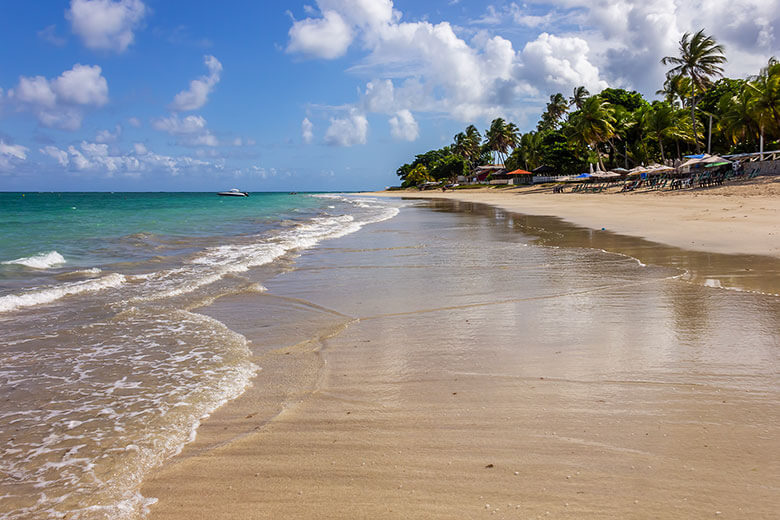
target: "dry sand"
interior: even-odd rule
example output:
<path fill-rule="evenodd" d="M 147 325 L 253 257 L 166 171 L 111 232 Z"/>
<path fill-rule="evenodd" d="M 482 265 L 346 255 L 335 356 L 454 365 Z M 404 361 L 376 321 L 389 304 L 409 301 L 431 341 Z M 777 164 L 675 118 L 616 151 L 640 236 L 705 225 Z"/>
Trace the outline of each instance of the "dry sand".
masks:
<path fill-rule="evenodd" d="M 550 188 L 487 188 L 446 191 L 423 191 L 412 190 L 374 193 L 378 196 L 400 196 L 414 198 L 442 198 L 488 204 L 510 211 L 526 214 L 556 216 L 578 225 L 590 228 L 607 230 L 691 250 L 731 254 L 753 254 L 780 257 L 780 175 L 711 188 L 687 190 L 654 192 L 580 194 L 576 193 L 552 193 Z"/>

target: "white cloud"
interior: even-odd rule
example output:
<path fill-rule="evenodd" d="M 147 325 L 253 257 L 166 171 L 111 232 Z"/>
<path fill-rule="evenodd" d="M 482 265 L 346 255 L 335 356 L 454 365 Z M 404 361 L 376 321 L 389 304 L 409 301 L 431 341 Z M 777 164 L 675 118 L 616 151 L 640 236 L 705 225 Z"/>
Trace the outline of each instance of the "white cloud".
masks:
<path fill-rule="evenodd" d="M 389 79 L 383 80 L 374 80 L 367 83 L 365 90 L 362 94 L 362 104 L 365 110 L 376 113 L 390 113 L 394 111 L 395 103 L 395 90 L 393 82 Z"/>
<path fill-rule="evenodd" d="M 131 117 L 128 119 L 128 123 L 132 126 L 136 128 L 138 128 L 142 126 L 142 125 L 141 121 L 137 118 L 135 117 Z"/>
<path fill-rule="evenodd" d="M 79 36 L 87 47 L 94 49 L 124 52 L 134 40 L 134 32 L 141 23 L 148 10 L 141 0 L 72 0 L 69 9 L 66 13 L 66 17 L 71 23 L 73 32 Z"/>
<path fill-rule="evenodd" d="M 302 138 L 305 144 L 310 144 L 313 140 L 313 125 L 308 118 L 304 118 L 301 124 L 302 134 Z"/>
<path fill-rule="evenodd" d="M 330 125 L 325 134 L 325 143 L 329 145 L 347 147 L 359 144 L 365 144 L 367 139 L 368 126 L 368 122 L 365 116 L 353 109 L 347 118 L 331 118 Z"/>
<path fill-rule="evenodd" d="M 660 64 L 660 58 L 669 55 L 676 55 L 679 39 L 684 32 L 694 32 L 703 29 L 725 47 L 728 62 L 725 66 L 725 73 L 733 77 L 744 77 L 758 72 L 770 56 L 780 54 L 780 42 L 773 28 L 780 26 L 780 0 L 745 0 L 738 2 L 727 0 L 647 0 L 639 3 L 626 0 L 597 0 L 593 3 L 582 0 L 564 0 L 564 4 L 582 11 L 576 22 L 582 24 L 586 32 L 583 36 L 594 50 L 605 74 L 610 80 L 650 95 L 662 85 L 667 67 Z"/>
<path fill-rule="evenodd" d="M 39 150 L 41 153 L 55 159 L 59 165 L 72 171 L 85 172 L 92 172 L 109 177 L 117 175 L 125 175 L 136 176 L 140 173 L 166 171 L 174 175 L 187 171 L 211 167 L 220 168 L 219 164 L 206 161 L 187 156 L 166 156 L 149 151 L 143 143 L 135 143 L 132 152 L 123 153 L 111 150 L 107 144 L 82 141 L 79 147 L 70 145 L 66 151 L 53 146 L 47 146 Z"/>
<path fill-rule="evenodd" d="M 65 151 L 60 149 L 53 146 L 46 146 L 43 148 L 39 149 L 40 153 L 48 156 L 56 160 L 60 165 L 64 167 L 68 165 L 69 163 L 68 153 Z"/>
<path fill-rule="evenodd" d="M 680 35 L 703 28 L 726 46 L 726 73 L 738 77 L 757 73 L 769 56 L 780 55 L 780 41 L 775 27 L 780 27 L 780 0 L 644 0 L 552 0 L 548 3 L 497 2 L 486 6 L 480 29 L 454 27 L 446 21 L 434 24 L 426 21 L 403 21 L 390 0 L 316 0 L 316 8 L 306 10 L 306 19 L 293 22 L 286 51 L 329 60 L 344 56 L 350 48 L 361 55 L 347 71 L 370 78 L 352 106 L 364 113 L 382 113 L 394 118 L 399 110 L 440 113 L 464 122 L 481 122 L 499 116 L 534 124 L 549 95 L 558 92 L 569 94 L 574 87 L 584 85 L 593 93 L 610 85 L 638 89 L 650 98 L 663 83 L 666 68 L 659 63 L 663 56 L 676 54 Z"/>
<path fill-rule="evenodd" d="M 87 107 L 101 107 L 109 101 L 107 80 L 102 75 L 102 69 L 98 66 L 75 64 L 73 68 L 64 72 L 57 78 L 49 80 L 42 76 L 28 77 L 21 76 L 16 87 L 8 91 L 8 97 L 17 103 L 19 109 L 32 111 L 44 126 L 73 130 L 80 128 L 83 117 L 83 110 Z"/>
<path fill-rule="evenodd" d="M 122 132 L 122 128 L 120 125 L 116 125 L 114 133 L 107 129 L 102 130 L 98 132 L 96 136 L 95 141 L 99 143 L 105 143 L 114 142 L 118 139 Z"/>
<path fill-rule="evenodd" d="M 208 76 L 202 76 L 196 80 L 192 80 L 188 89 L 180 92 L 175 96 L 173 101 L 169 108 L 176 111 L 187 111 L 196 110 L 204 106 L 208 99 L 209 94 L 213 91 L 216 85 L 220 80 L 220 75 L 223 68 L 221 63 L 213 56 L 207 54 L 204 58 L 204 62 L 209 72 Z"/>
<path fill-rule="evenodd" d="M 531 81 L 532 73 L 523 74 L 523 55 L 515 50 L 510 40 L 481 33 L 468 42 L 457 35 L 456 29 L 447 22 L 435 24 L 427 22 L 401 22 L 401 14 L 394 10 L 391 0 L 372 2 L 366 0 L 317 0 L 321 13 L 335 12 L 350 25 L 350 33 L 366 52 L 364 58 L 350 69 L 352 73 L 371 74 L 376 78 L 367 83 L 359 101 L 362 110 L 372 113 L 384 113 L 395 117 L 402 110 L 445 113 L 457 119 L 467 121 L 516 113 L 524 100 L 540 101 L 540 93 Z M 301 48 L 292 29 L 288 51 L 328 58 L 338 57 L 347 51 L 345 46 L 339 53 L 314 53 Z M 581 84 L 584 79 L 570 73 L 564 77 L 574 86 Z M 325 17 L 307 19 L 296 24 L 325 24 Z M 592 73 L 579 60 L 572 71 Z"/>
<path fill-rule="evenodd" d="M 104 106 L 108 101 L 108 88 L 106 79 L 101 75 L 102 71 L 101 67 L 76 64 L 71 70 L 63 72 L 61 76 L 55 79 L 52 86 L 59 98 L 67 103 L 85 105 Z"/>
<path fill-rule="evenodd" d="M 218 140 L 210 131 L 207 127 L 207 121 L 201 116 L 191 115 L 181 118 L 175 114 L 168 117 L 156 119 L 152 121 L 153 128 L 182 138 L 180 143 L 189 146 L 218 146 Z"/>
<path fill-rule="evenodd" d="M 343 55 L 352 42 L 353 37 L 351 28 L 336 11 L 325 11 L 323 17 L 319 19 L 308 18 L 300 21 L 295 21 L 289 31 L 290 41 L 287 48 L 287 52 L 298 53 L 311 57 L 333 59 Z"/>
<path fill-rule="evenodd" d="M 392 22 L 400 17 L 400 13 L 394 11 L 392 0 L 318 0 L 317 3 L 322 12 L 331 11 L 335 11 L 341 13 L 347 21 L 354 25 L 367 29 L 377 28 Z"/>
<path fill-rule="evenodd" d="M 173 135 L 184 135 L 200 133 L 206 129 L 207 121 L 201 116 L 192 115 L 181 118 L 177 115 L 171 115 L 170 117 L 153 120 L 153 127 L 158 130 L 166 132 Z"/>
<path fill-rule="evenodd" d="M 544 92 L 566 92 L 574 85 L 583 85 L 592 92 L 599 92 L 608 86 L 607 82 L 600 78 L 599 70 L 588 59 L 589 48 L 587 42 L 581 38 L 571 37 L 559 37 L 543 32 L 537 39 L 526 44 L 522 52 L 523 60 L 523 67 L 531 78 L 529 82 L 540 88 Z"/>
<path fill-rule="evenodd" d="M 410 141 L 415 141 L 419 136 L 419 127 L 412 114 L 409 110 L 404 109 L 400 111 L 393 117 L 389 121 L 391 129 L 391 134 L 395 139 Z"/>
<path fill-rule="evenodd" d="M 7 144 L 4 140 L 0 140 L 0 172 L 12 170 L 18 163 L 26 161 L 27 157 L 28 148 L 21 145 L 13 145 Z"/>

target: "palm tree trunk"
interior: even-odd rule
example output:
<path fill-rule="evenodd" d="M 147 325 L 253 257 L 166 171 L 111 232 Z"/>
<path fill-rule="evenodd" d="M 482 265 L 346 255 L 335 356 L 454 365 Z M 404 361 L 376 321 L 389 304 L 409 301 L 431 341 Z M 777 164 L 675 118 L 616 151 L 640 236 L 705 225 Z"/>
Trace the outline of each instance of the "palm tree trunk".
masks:
<path fill-rule="evenodd" d="M 662 160 L 665 164 L 666 159 L 665 158 L 664 148 L 663 145 L 663 139 L 659 137 L 659 145 L 662 158 Z"/>
<path fill-rule="evenodd" d="M 691 75 L 691 114 L 693 131 L 695 142 L 695 146 L 697 154 L 700 154 L 700 149 L 697 132 L 695 114 L 696 102 L 695 87 L 693 78 Z"/>

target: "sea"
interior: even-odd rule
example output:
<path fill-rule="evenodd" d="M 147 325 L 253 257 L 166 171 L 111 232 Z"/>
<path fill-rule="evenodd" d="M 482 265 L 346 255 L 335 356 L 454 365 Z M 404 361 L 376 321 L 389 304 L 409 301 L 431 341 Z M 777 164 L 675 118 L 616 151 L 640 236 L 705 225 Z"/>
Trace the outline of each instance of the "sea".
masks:
<path fill-rule="evenodd" d="M 212 193 L 0 193 L 0 506 L 0 520 L 141 518 L 154 500 L 138 493 L 145 476 L 192 441 L 199 423 L 221 405 L 241 394 L 261 368 L 251 362 L 246 337 L 196 310 L 226 295 L 263 293 L 264 281 L 287 270 L 301 252 L 397 215 L 399 202 L 329 194 L 252 193 L 249 197 L 218 197 Z"/>

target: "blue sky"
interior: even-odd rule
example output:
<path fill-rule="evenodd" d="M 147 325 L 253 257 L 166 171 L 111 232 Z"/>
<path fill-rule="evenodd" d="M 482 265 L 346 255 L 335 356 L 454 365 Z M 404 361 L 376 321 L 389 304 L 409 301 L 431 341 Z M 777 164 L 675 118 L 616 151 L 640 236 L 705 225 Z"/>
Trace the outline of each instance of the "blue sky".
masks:
<path fill-rule="evenodd" d="M 545 3 L 457 0 L 313 0 L 306 2 L 115 0 L 28 1 L 4 0 L 0 28 L 0 190 L 216 190 L 235 186 L 252 191 L 374 189 L 397 183 L 394 170 L 416 153 L 448 144 L 454 134 L 472 122 L 482 129 L 497 115 L 515 121 L 523 131 L 532 129 L 549 95 L 584 85 L 594 93 L 607 85 L 638 89 L 651 99 L 664 80 L 660 57 L 674 53 L 681 33 L 704 28 L 726 46 L 729 76 L 740 77 L 756 73 L 771 55 L 779 56 L 780 1 L 670 0 L 559 0 Z"/>

